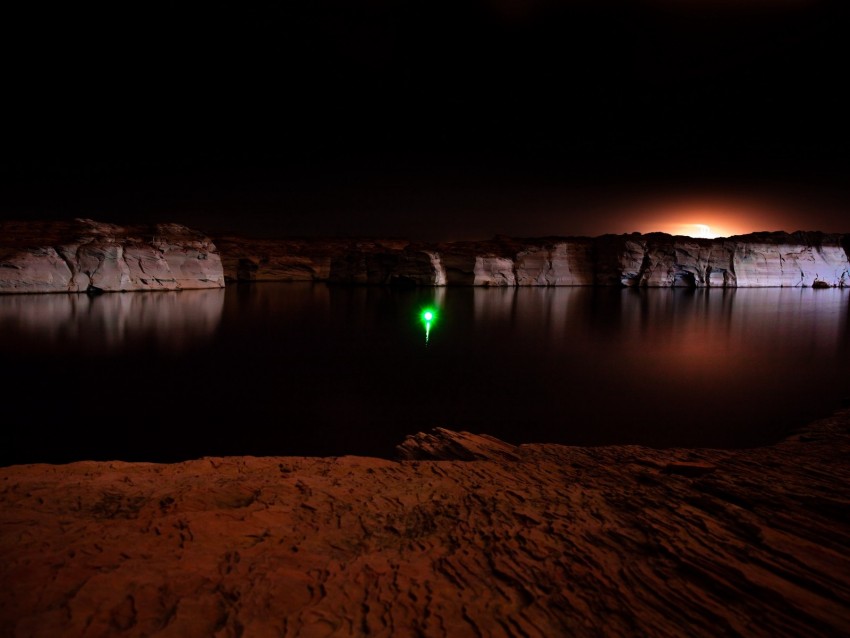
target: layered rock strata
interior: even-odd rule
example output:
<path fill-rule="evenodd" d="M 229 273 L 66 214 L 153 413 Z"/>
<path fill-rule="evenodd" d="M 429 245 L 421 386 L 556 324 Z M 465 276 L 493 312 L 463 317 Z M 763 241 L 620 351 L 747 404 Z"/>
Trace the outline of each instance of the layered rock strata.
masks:
<path fill-rule="evenodd" d="M 411 437 L 399 446 L 400 461 L 358 457 L 320 458 L 268 457 L 206 458 L 175 464 L 81 462 L 67 465 L 11 466 L 0 471 L 0 636 L 201 636 L 474 636 L 820 637 L 850 635 L 850 410 L 844 410 L 771 447 L 740 450 L 659 450 L 633 446 L 583 448 L 541 444 L 515 446 L 489 437 L 441 429 Z"/>
<path fill-rule="evenodd" d="M 124 227 L 78 218 L 72 222 L 40 223 L 0 222 L 0 293 L 91 292 L 220 288 L 224 286 L 224 275 L 219 254 L 211 239 L 200 233 L 176 224 Z"/>
<path fill-rule="evenodd" d="M 230 235 L 211 238 L 176 224 L 124 228 L 85 219 L 69 223 L 0 223 L 0 292 L 50 292 L 98 290 L 145 290 L 220 287 L 224 281 L 311 281 L 368 285 L 571 286 L 708 287 L 844 287 L 850 285 L 849 236 L 809 232 L 768 232 L 714 239 L 697 239 L 660 233 L 582 237 L 523 239 L 498 236 L 490 240 L 428 244 L 398 239 L 375 240 L 321 239 L 249 239 Z"/>
<path fill-rule="evenodd" d="M 336 283 L 383 285 L 387 284 L 446 285 L 445 270 L 437 254 L 427 247 L 414 245 L 405 240 L 286 239 L 249 239 L 229 235 L 216 238 L 216 245 L 220 247 L 225 276 L 228 281 L 258 282 L 267 281 L 326 281 Z"/>
<path fill-rule="evenodd" d="M 429 245 L 402 241 L 284 240 L 250 240 L 232 237 L 216 239 L 222 250 L 227 279 L 237 281 L 327 281 L 339 283 L 495 286 L 584 286 L 588 285 L 666 287 L 812 287 L 817 281 L 828 286 L 850 286 L 850 271 L 845 236 L 811 232 L 774 232 L 713 239 L 701 239 L 657 233 L 570 238 L 517 239 L 504 237 L 478 242 L 455 242 Z"/>

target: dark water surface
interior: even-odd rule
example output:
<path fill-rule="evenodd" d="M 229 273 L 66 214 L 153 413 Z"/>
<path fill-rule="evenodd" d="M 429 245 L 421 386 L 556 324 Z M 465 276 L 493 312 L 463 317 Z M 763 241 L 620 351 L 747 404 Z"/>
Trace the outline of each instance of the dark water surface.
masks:
<path fill-rule="evenodd" d="M 744 447 L 774 442 L 807 421 L 831 413 L 850 392 L 850 291 L 799 289 L 704 290 L 576 288 L 493 289 L 469 288 L 396 290 L 385 288 L 267 283 L 230 286 L 226 290 L 86 295 L 0 295 L 0 361 L 3 403 L 2 464 L 99 459 L 174 461 L 209 455 L 390 455 L 407 434 L 437 426 L 488 433 L 512 442 L 554 442 L 585 445 L 623 443 L 662 446 Z M 427 339 L 418 312 L 429 304 L 441 309 Z"/>

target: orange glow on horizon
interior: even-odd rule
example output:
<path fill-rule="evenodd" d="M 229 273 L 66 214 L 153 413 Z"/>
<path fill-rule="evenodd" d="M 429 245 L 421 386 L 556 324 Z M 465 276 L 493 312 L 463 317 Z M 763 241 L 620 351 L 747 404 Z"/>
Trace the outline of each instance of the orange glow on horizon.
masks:
<path fill-rule="evenodd" d="M 660 232 L 697 238 L 727 237 L 768 230 L 782 230 L 784 211 L 771 202 L 742 199 L 710 198 L 698 198 L 657 200 L 636 206 L 631 210 L 636 223 L 632 229 L 643 233 Z"/>
<path fill-rule="evenodd" d="M 729 226 L 716 222 L 711 224 L 673 221 L 657 222 L 652 226 L 652 230 L 646 232 L 661 232 L 673 235 L 687 236 L 695 238 L 709 238 L 726 237 L 754 232 L 749 230 L 733 230 Z"/>
<path fill-rule="evenodd" d="M 665 230 L 662 232 L 668 232 L 675 235 L 686 235 L 691 237 L 704 238 L 714 238 L 722 235 L 722 233 L 713 231 L 709 225 L 697 223 L 686 223 L 684 224 L 676 224 L 671 226 L 670 230 Z"/>

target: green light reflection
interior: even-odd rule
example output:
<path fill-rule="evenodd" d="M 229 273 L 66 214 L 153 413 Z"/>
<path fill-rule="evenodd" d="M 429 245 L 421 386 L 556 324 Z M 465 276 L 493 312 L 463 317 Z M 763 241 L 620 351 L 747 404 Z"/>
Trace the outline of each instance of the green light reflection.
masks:
<path fill-rule="evenodd" d="M 432 324 L 436 322 L 438 315 L 436 308 L 432 307 L 426 307 L 421 310 L 420 315 L 420 319 L 424 326 L 425 330 L 425 345 L 427 346 L 429 343 Z"/>

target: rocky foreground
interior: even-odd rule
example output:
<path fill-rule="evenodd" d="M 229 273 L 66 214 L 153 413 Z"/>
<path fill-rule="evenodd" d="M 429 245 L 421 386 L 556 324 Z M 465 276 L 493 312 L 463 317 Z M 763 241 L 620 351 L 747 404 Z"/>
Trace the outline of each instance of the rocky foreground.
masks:
<path fill-rule="evenodd" d="M 397 239 L 261 239 L 232 236 L 210 236 L 175 224 L 123 227 L 81 218 L 72 222 L 0 222 L 0 293 L 162 290 L 222 287 L 225 281 L 310 281 L 352 284 L 441 286 L 448 285 L 491 286 L 762 287 L 850 287 L 850 235 L 809 232 L 766 232 L 715 239 L 699 239 L 660 233 L 528 239 L 501 237 L 480 241 L 425 244 Z"/>
<path fill-rule="evenodd" d="M 545 636 L 850 636 L 850 410 L 845 410 L 772 447 L 745 450 L 658 450 L 632 446 L 584 448 L 542 444 L 512 446 L 492 438 L 442 430 L 410 437 L 398 448 L 400 461 L 365 458 L 205 458 L 172 465 L 122 462 L 16 466 L 0 469 L 0 636 Z"/>

